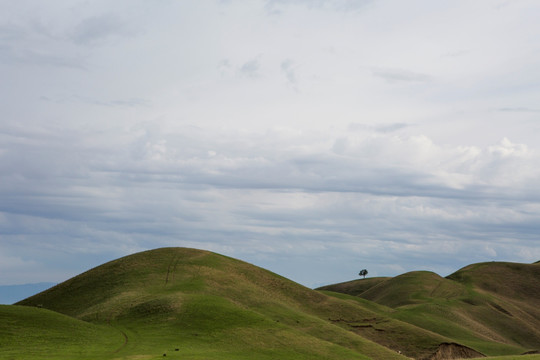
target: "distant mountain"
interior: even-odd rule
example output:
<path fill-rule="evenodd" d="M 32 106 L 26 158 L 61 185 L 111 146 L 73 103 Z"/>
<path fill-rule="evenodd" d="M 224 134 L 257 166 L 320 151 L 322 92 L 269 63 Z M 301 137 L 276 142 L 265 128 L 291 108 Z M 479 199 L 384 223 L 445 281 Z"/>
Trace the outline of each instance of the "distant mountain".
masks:
<path fill-rule="evenodd" d="M 0 286 L 0 304 L 12 304 L 16 302 L 24 299 L 56 285 L 56 283 L 44 282 L 39 283 L 16 285 L 6 285 Z"/>

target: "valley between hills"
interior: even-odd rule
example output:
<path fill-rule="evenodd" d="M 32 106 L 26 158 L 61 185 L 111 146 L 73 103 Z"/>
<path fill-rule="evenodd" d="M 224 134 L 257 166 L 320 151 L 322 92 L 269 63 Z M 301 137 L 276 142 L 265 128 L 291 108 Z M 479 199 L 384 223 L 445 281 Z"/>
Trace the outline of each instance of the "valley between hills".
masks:
<path fill-rule="evenodd" d="M 0 359 L 243 359 L 420 359 L 480 358 L 506 360 L 540 360 L 540 263 L 528 264 L 493 262 L 468 265 L 445 278 L 431 272 L 416 271 L 389 278 L 367 278 L 326 286 L 313 290 L 266 270 L 242 261 L 207 251 L 184 248 L 163 248 L 130 255 L 99 266 L 13 305 L 0 305 Z"/>

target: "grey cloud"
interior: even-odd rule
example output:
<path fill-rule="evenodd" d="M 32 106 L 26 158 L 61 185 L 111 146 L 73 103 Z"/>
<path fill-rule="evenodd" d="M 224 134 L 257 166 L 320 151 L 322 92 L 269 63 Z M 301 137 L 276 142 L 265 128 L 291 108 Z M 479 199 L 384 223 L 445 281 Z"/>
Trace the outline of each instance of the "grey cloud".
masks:
<path fill-rule="evenodd" d="M 426 74 L 414 72 L 402 69 L 374 69 L 371 73 L 375 76 L 383 79 L 390 83 L 407 82 L 427 82 L 431 80 L 430 76 Z"/>
<path fill-rule="evenodd" d="M 22 65 L 41 66 L 63 68 L 67 68 L 86 69 L 85 61 L 81 55 L 74 52 L 68 47 L 65 46 L 65 38 L 55 35 L 51 25 L 46 26 L 37 20 L 26 19 L 26 22 L 18 23 L 11 23 L 0 25 L 0 63 L 17 66 Z"/>
<path fill-rule="evenodd" d="M 0 45 L 0 62 L 11 65 L 16 65 L 20 64 L 31 65 L 45 66 L 63 68 L 68 68 L 84 70 L 86 68 L 84 60 L 80 57 L 60 56 L 54 54 L 26 49 L 17 49 L 10 46 Z"/>
<path fill-rule="evenodd" d="M 366 131 L 373 131 L 383 133 L 388 133 L 393 132 L 407 128 L 411 126 L 411 124 L 403 123 L 393 123 L 385 124 L 371 125 L 367 125 L 359 123 L 351 123 L 348 128 L 352 131 L 357 131 L 361 130 Z"/>
<path fill-rule="evenodd" d="M 287 80 L 291 85 L 295 86 L 297 82 L 295 71 L 295 66 L 294 62 L 290 59 L 287 59 L 282 62 L 280 66 L 282 72 L 285 76 Z"/>
<path fill-rule="evenodd" d="M 151 102 L 145 99 L 137 98 L 130 98 L 128 99 L 121 99 L 105 101 L 103 105 L 110 106 L 135 107 L 149 107 L 151 104 Z"/>
<path fill-rule="evenodd" d="M 374 2 L 374 0 L 267 0 L 265 5 L 270 14 L 278 14 L 282 12 L 285 7 L 293 5 L 306 6 L 304 7 L 311 8 L 326 9 L 336 11 L 350 12 L 351 11 L 358 11 L 364 8 Z"/>
<path fill-rule="evenodd" d="M 218 70 L 222 76 L 223 76 L 231 72 L 232 68 L 232 65 L 229 59 L 224 59 L 220 61 L 217 67 Z"/>
<path fill-rule="evenodd" d="M 111 14 L 104 15 L 89 17 L 83 20 L 77 25 L 74 27 L 69 36 L 76 43 L 84 45 L 95 44 L 112 37 L 130 37 L 134 35 L 134 31 L 130 29 L 123 23 L 119 17 Z"/>
<path fill-rule="evenodd" d="M 54 103 L 58 104 L 77 103 L 82 103 L 100 106 L 113 107 L 151 107 L 151 102 L 148 100 L 140 98 L 114 99 L 107 100 L 103 99 L 97 99 L 89 97 L 75 95 L 61 98 L 54 98 L 47 96 L 43 95 L 38 98 L 42 101 Z"/>
<path fill-rule="evenodd" d="M 394 123 L 392 124 L 386 124 L 375 126 L 374 129 L 379 132 L 385 133 L 392 132 L 406 128 L 410 126 L 409 124 L 403 123 Z"/>
<path fill-rule="evenodd" d="M 220 75 L 224 77 L 233 75 L 235 74 L 241 77 L 252 78 L 257 78 L 261 75 L 260 70 L 261 70 L 260 55 L 245 62 L 241 65 L 235 64 L 231 60 L 227 59 L 222 59 L 217 65 L 217 70 L 219 71 Z"/>
<path fill-rule="evenodd" d="M 520 247 L 540 256 L 534 248 L 540 213 L 540 176 L 533 166 L 538 159 L 524 148 L 506 141 L 490 148 L 471 151 L 441 148 L 424 138 L 396 138 L 391 131 L 327 134 L 332 138 L 346 141 L 340 154 L 334 153 L 331 146 L 322 146 L 317 137 L 295 137 L 264 134 L 220 133 L 202 128 L 188 127 L 166 132 L 151 124 L 131 128 L 121 135 L 128 139 L 121 144 L 115 143 L 117 137 L 97 132 L 75 131 L 68 133 L 18 127 L 2 128 L 0 134 L 5 151 L 0 154 L 0 165 L 4 170 L 0 176 L 0 228 L 3 246 L 17 247 L 33 246 L 40 262 L 55 257 L 55 248 L 62 247 L 63 254 L 90 253 L 96 262 L 106 254 L 110 257 L 157 246 L 189 246 L 207 248 L 270 267 L 276 266 L 272 256 L 306 256 L 305 263 L 317 268 L 315 258 L 334 254 L 327 273 L 306 277 L 304 268 L 282 267 L 280 273 L 310 285 L 315 281 L 338 281 L 348 263 L 361 262 L 380 275 L 416 269 L 418 261 L 437 272 L 449 271 L 467 263 L 508 256 L 524 258 L 507 238 L 520 239 Z M 506 185 L 504 175 L 517 159 L 522 165 L 512 171 L 512 182 Z M 515 186 L 524 180 L 531 180 L 529 187 Z M 399 264 L 402 268 L 389 270 L 388 264 Z M 302 155 L 293 150 L 299 146 L 304 149 Z M 456 185 L 448 179 L 457 176 Z M 397 123 L 381 127 L 399 127 Z M 441 248 L 449 250 L 441 256 Z"/>
<path fill-rule="evenodd" d="M 375 2 L 375 0 L 341 0 L 337 1 L 332 1 L 332 6 L 336 9 L 340 11 L 358 11 Z"/>
<path fill-rule="evenodd" d="M 471 52 L 471 50 L 456 50 L 458 51 L 449 52 L 444 54 L 443 57 L 451 57 L 449 58 L 459 57 L 470 54 Z"/>
<path fill-rule="evenodd" d="M 246 77 L 255 78 L 259 76 L 260 67 L 260 63 L 258 59 L 256 58 L 257 59 L 253 59 L 246 62 L 241 66 L 240 66 L 238 70 L 241 75 Z"/>
<path fill-rule="evenodd" d="M 0 40 L 8 41 L 21 40 L 25 38 L 26 36 L 26 31 L 22 28 L 18 26 L 10 24 L 2 24 L 4 25 L 0 25 Z"/>
<path fill-rule="evenodd" d="M 536 113 L 540 112 L 540 109 L 531 108 L 525 107 L 505 107 L 503 108 L 499 108 L 498 111 L 505 112 L 517 112 L 532 113 Z"/>

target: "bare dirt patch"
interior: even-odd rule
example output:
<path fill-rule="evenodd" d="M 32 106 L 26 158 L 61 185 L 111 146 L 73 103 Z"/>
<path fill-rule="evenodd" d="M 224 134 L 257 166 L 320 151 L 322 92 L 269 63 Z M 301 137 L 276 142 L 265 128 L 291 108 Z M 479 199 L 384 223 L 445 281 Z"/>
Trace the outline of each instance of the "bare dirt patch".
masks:
<path fill-rule="evenodd" d="M 438 360 L 461 359 L 476 358 L 481 357 L 485 357 L 485 355 L 472 349 L 462 345 L 455 343 L 441 343 L 438 348 L 437 351 L 424 360 Z"/>

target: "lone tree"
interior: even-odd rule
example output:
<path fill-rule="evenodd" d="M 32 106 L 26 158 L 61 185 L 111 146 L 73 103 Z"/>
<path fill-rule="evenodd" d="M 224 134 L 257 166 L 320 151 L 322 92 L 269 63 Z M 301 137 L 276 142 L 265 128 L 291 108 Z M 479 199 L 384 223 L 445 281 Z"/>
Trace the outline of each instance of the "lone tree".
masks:
<path fill-rule="evenodd" d="M 365 276 L 368 274 L 368 270 L 366 269 L 362 269 L 359 273 L 360 276 L 364 276 L 363 277 L 365 280 Z"/>

